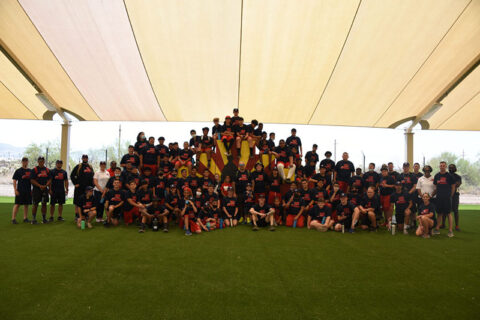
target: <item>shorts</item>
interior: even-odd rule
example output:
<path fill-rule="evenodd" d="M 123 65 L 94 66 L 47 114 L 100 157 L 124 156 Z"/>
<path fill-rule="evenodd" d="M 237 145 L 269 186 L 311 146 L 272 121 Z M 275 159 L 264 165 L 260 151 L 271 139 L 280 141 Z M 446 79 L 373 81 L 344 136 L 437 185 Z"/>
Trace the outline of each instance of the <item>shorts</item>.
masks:
<path fill-rule="evenodd" d="M 369 218 L 368 213 L 363 213 L 365 214 L 360 214 L 359 221 L 361 225 L 365 225 L 370 226 L 370 222 L 371 223 Z"/>
<path fill-rule="evenodd" d="M 234 137 L 229 135 L 227 136 L 228 135 L 223 135 L 221 139 L 222 142 L 228 141 L 228 142 L 234 139 Z"/>
<path fill-rule="evenodd" d="M 435 205 L 437 214 L 447 214 L 451 213 L 452 209 L 451 202 L 451 197 L 440 196 L 440 198 L 437 194 L 437 197 L 435 201 Z"/>
<path fill-rule="evenodd" d="M 151 172 L 152 176 L 155 176 L 157 171 L 157 165 L 153 164 L 143 164 L 143 168 L 142 172 L 144 169 L 145 168 L 150 168 L 152 173 Z"/>
<path fill-rule="evenodd" d="M 390 199 L 390 195 L 380 195 L 380 203 L 383 211 L 388 210 L 389 210 L 391 206 Z"/>
<path fill-rule="evenodd" d="M 21 193 L 17 196 L 15 196 L 15 204 L 22 205 L 28 205 L 32 204 L 32 193 L 30 192 L 18 192 Z"/>
<path fill-rule="evenodd" d="M 396 213 L 395 216 L 397 225 L 398 224 L 404 224 L 405 218 L 405 214 L 403 213 Z"/>
<path fill-rule="evenodd" d="M 50 202 L 51 205 L 57 204 L 61 205 L 65 204 L 66 197 L 64 191 L 62 192 L 56 192 L 51 195 Z"/>
<path fill-rule="evenodd" d="M 277 164 L 277 168 L 281 163 L 284 167 L 285 168 L 289 168 L 290 164 L 291 163 L 287 162 L 277 161 L 276 166 Z"/>
<path fill-rule="evenodd" d="M 212 147 L 211 146 L 209 147 L 203 147 L 201 148 L 201 152 L 206 153 L 204 152 L 211 151 L 212 151 Z"/>
<path fill-rule="evenodd" d="M 48 203 L 49 197 L 48 190 L 43 190 L 43 191 L 38 188 L 34 188 L 32 192 L 32 194 L 33 204 L 36 205 L 41 202 L 43 204 L 44 204 Z"/>
<path fill-rule="evenodd" d="M 140 215 L 138 207 L 132 207 L 130 210 L 126 211 L 124 211 L 124 222 L 127 223 L 133 223 L 133 216 L 137 217 L 141 216 Z"/>
<path fill-rule="evenodd" d="M 178 160 L 175 162 L 175 166 L 181 167 L 182 166 L 192 166 L 192 162 L 191 161 L 183 160 Z"/>
<path fill-rule="evenodd" d="M 116 219 L 120 219 L 122 215 L 123 211 L 123 207 L 121 206 L 119 207 L 118 207 L 114 209 L 112 214 L 112 218 Z"/>
<path fill-rule="evenodd" d="M 265 218 L 261 218 L 256 221 L 258 222 L 256 222 L 258 227 L 267 227 L 269 224 L 266 220 Z"/>
<path fill-rule="evenodd" d="M 294 223 L 294 219 L 296 215 L 292 214 L 288 214 L 286 218 L 286 226 L 291 227 L 292 227 Z M 302 214 L 297 220 L 297 222 L 296 227 L 300 228 L 304 227 L 304 217 Z"/>

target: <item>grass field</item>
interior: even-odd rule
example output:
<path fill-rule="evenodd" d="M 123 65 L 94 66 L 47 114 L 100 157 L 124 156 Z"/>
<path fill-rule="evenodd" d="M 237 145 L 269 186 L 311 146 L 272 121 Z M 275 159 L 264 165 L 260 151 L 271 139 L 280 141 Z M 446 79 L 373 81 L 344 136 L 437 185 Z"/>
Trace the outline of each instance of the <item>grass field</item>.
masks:
<path fill-rule="evenodd" d="M 264 230 L 254 233 L 246 226 L 187 237 L 178 229 L 172 229 L 169 234 L 149 232 L 140 235 L 134 226 L 106 229 L 100 226 L 84 231 L 76 229 L 73 223 L 73 206 L 66 207 L 66 222 L 43 225 L 10 225 L 11 199 L 3 198 L 0 202 L 0 319 L 318 319 L 480 319 L 480 207 L 462 206 L 462 231 L 450 240 L 445 233 L 428 240 L 400 234 L 393 236 L 384 231 L 375 233 L 359 232 L 355 234 L 321 233 L 310 230 L 279 228 L 274 233 Z"/>

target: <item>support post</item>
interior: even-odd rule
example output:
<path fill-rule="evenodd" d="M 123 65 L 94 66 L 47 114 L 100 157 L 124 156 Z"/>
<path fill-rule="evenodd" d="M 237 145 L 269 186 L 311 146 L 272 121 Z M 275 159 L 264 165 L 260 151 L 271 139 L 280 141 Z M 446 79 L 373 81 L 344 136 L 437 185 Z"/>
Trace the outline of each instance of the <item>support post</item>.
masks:
<path fill-rule="evenodd" d="M 63 167 L 65 171 L 69 172 L 69 159 L 70 137 L 70 131 L 71 125 L 70 121 L 66 121 L 60 126 L 62 126 L 61 131 L 61 148 L 60 152 L 61 160 L 63 161 L 64 167 Z"/>
<path fill-rule="evenodd" d="M 408 130 L 405 132 L 405 136 L 406 156 L 406 161 L 413 165 L 414 153 L 414 133 Z"/>

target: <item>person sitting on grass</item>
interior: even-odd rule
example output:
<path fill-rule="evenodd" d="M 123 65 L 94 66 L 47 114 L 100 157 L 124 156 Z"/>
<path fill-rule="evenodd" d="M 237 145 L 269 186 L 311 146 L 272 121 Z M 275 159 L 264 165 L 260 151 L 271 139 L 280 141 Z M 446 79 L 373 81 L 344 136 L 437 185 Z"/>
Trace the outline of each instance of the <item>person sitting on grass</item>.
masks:
<path fill-rule="evenodd" d="M 291 227 L 297 227 L 302 228 L 304 225 L 304 218 L 303 213 L 305 209 L 305 205 L 304 201 L 301 196 L 300 190 L 295 189 L 290 198 L 285 205 L 285 209 L 287 214 L 286 219 L 286 226 Z"/>
<path fill-rule="evenodd" d="M 163 225 L 163 232 L 168 232 L 169 225 L 168 220 L 169 216 L 169 212 L 167 208 L 163 205 L 160 204 L 160 200 L 162 200 L 158 197 L 154 197 L 152 201 L 152 205 L 147 208 L 147 210 L 148 214 L 153 216 L 153 224 L 157 223 L 161 221 Z"/>
<path fill-rule="evenodd" d="M 108 227 L 113 224 L 115 226 L 119 225 L 119 220 L 122 215 L 123 211 L 123 205 L 125 201 L 125 193 L 121 188 L 121 184 L 120 180 L 114 180 L 113 185 L 113 189 L 109 190 L 106 195 L 105 208 L 107 208 L 107 220 L 104 226 Z"/>
<path fill-rule="evenodd" d="M 232 187 L 229 187 L 227 191 L 227 195 L 222 200 L 222 209 L 223 217 L 226 226 L 236 226 L 238 222 L 239 217 L 238 210 L 238 203 L 237 199 L 234 195 L 234 191 Z"/>
<path fill-rule="evenodd" d="M 393 206 L 395 206 L 395 216 L 396 222 L 398 226 L 398 230 L 403 230 L 404 234 L 408 235 L 409 220 L 411 213 L 411 209 L 413 205 L 411 198 L 411 196 L 408 192 L 403 189 L 403 185 L 401 181 L 397 181 L 395 184 L 396 191 L 390 196 L 391 207 L 390 211 L 393 212 Z"/>
<path fill-rule="evenodd" d="M 356 214 L 358 218 L 358 213 L 359 209 L 356 208 L 355 205 L 350 202 L 347 194 L 341 192 L 340 197 L 340 202 L 336 208 L 336 212 L 338 221 L 335 225 L 335 231 L 342 231 L 342 224 L 344 227 L 344 229 L 351 230 L 354 228 L 353 223 L 353 215 Z"/>
<path fill-rule="evenodd" d="M 370 231 L 375 231 L 377 226 L 376 225 L 376 216 L 380 209 L 380 203 L 378 198 L 375 193 L 374 187 L 369 187 L 366 194 L 358 207 L 359 211 L 358 218 L 355 214 L 353 224 L 354 227 L 358 219 L 359 219 L 362 230 L 370 229 Z"/>
<path fill-rule="evenodd" d="M 307 222 L 307 229 L 315 229 L 318 231 L 326 232 L 330 228 L 333 226 L 334 222 L 331 216 L 331 211 L 330 207 L 325 205 L 325 199 L 320 198 L 310 211 Z"/>
<path fill-rule="evenodd" d="M 431 198 L 428 193 L 424 193 L 422 196 L 423 203 L 419 205 L 418 214 L 416 218 L 418 223 L 418 227 L 416 231 L 416 235 L 425 238 L 430 238 L 430 231 L 435 227 L 437 222 L 436 217 L 435 207 L 433 203 L 431 203 L 430 198 Z"/>
<path fill-rule="evenodd" d="M 258 227 L 264 227 L 269 226 L 269 231 L 275 231 L 274 222 L 274 216 L 275 210 L 269 206 L 266 202 L 264 193 L 258 196 L 258 204 L 254 205 L 250 210 L 250 213 L 252 217 L 253 231 L 258 231 Z"/>
<path fill-rule="evenodd" d="M 95 199 L 93 195 L 93 187 L 87 186 L 85 189 L 85 194 L 80 196 L 79 201 L 80 209 L 81 207 L 79 218 L 77 221 L 77 226 L 81 229 L 81 221 L 85 221 L 89 229 L 93 227 L 91 222 L 96 216 L 96 203 Z"/>
<path fill-rule="evenodd" d="M 180 213 L 183 220 L 185 231 L 185 236 L 190 236 L 194 233 L 201 233 L 201 229 L 197 222 L 197 218 L 198 210 L 194 203 L 191 189 L 187 187 L 188 188 L 184 188 L 183 193 L 184 197 L 180 205 L 181 211 Z"/>
<path fill-rule="evenodd" d="M 212 230 L 215 230 L 216 226 L 217 220 L 214 215 L 216 215 L 215 210 L 212 205 L 208 200 L 201 208 L 197 219 L 197 224 L 206 232 L 208 232 Z"/>
<path fill-rule="evenodd" d="M 285 221 L 284 210 L 283 206 L 282 205 L 282 201 L 280 197 L 275 197 L 274 200 L 272 208 L 275 210 L 274 217 L 276 227 L 277 226 L 283 225 Z"/>

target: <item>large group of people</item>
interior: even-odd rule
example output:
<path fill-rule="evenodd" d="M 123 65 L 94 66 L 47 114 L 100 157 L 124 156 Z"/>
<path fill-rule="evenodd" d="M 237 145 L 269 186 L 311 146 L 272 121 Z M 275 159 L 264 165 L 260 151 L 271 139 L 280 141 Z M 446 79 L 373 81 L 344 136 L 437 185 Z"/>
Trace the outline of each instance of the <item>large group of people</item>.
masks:
<path fill-rule="evenodd" d="M 73 168 L 69 176 L 74 188 L 75 221 L 79 228 L 92 228 L 95 223 L 102 223 L 106 227 L 114 227 L 121 223 L 137 225 L 140 233 L 150 230 L 168 232 L 170 224 L 177 224 L 188 235 L 250 223 L 254 232 L 264 227 L 273 232 L 278 226 L 353 233 L 357 229 L 375 231 L 381 227 L 401 231 L 406 235 L 412 229 L 416 235 L 426 238 L 438 234 L 448 221 L 448 236 L 453 237 L 453 211 L 456 231 L 460 231 L 458 209 L 461 178 L 456 172 L 455 164 L 439 163 L 439 172 L 432 176 L 432 166 L 426 164 L 421 171 L 419 164 L 404 163 L 402 172 L 395 171 L 393 163 L 383 164 L 377 173 L 375 163 L 370 163 L 366 172 L 354 167 L 346 151 L 339 162 L 332 161 L 330 151 L 325 152 L 325 159 L 320 160 L 316 144 L 303 156 L 302 142 L 293 128 L 290 136 L 275 143 L 275 132 L 268 135 L 263 129 L 263 124 L 253 119 L 248 125 L 238 113 L 238 109 L 233 109 L 233 116 L 226 116 L 223 125 L 215 117 L 213 129 L 203 128 L 201 137 L 191 130 L 191 140 L 183 143 L 181 149 L 176 141 L 165 145 L 165 137 L 159 137 L 157 145 L 153 136 L 147 137 L 143 131 L 138 134 L 136 143 L 130 146 L 118 165 L 112 160 L 109 169 L 103 160 L 96 172 L 84 154 L 80 163 Z M 53 169 L 47 168 L 43 157 L 37 157 L 38 164 L 30 170 L 28 158 L 22 158 L 22 167 L 16 170 L 13 176 L 15 199 L 12 215 L 12 223 L 17 224 L 16 215 L 23 205 L 23 222 L 37 224 L 37 211 L 40 204 L 43 223 L 52 223 L 57 210 L 57 221 L 63 221 L 63 207 L 69 187 L 68 175 L 59 159 Z M 232 148 L 235 148 L 237 170 L 232 174 L 214 174 L 209 170 L 211 162 L 222 144 L 226 155 L 233 162 Z M 254 158 L 256 153 L 272 158 L 267 169 L 260 160 L 249 171 L 241 156 L 243 140 L 248 144 L 248 159 Z M 201 168 L 199 159 L 202 153 L 206 154 L 207 164 Z M 32 205 L 32 220 L 28 218 L 28 205 Z M 50 214 L 47 219 L 47 205 L 50 201 Z"/>

